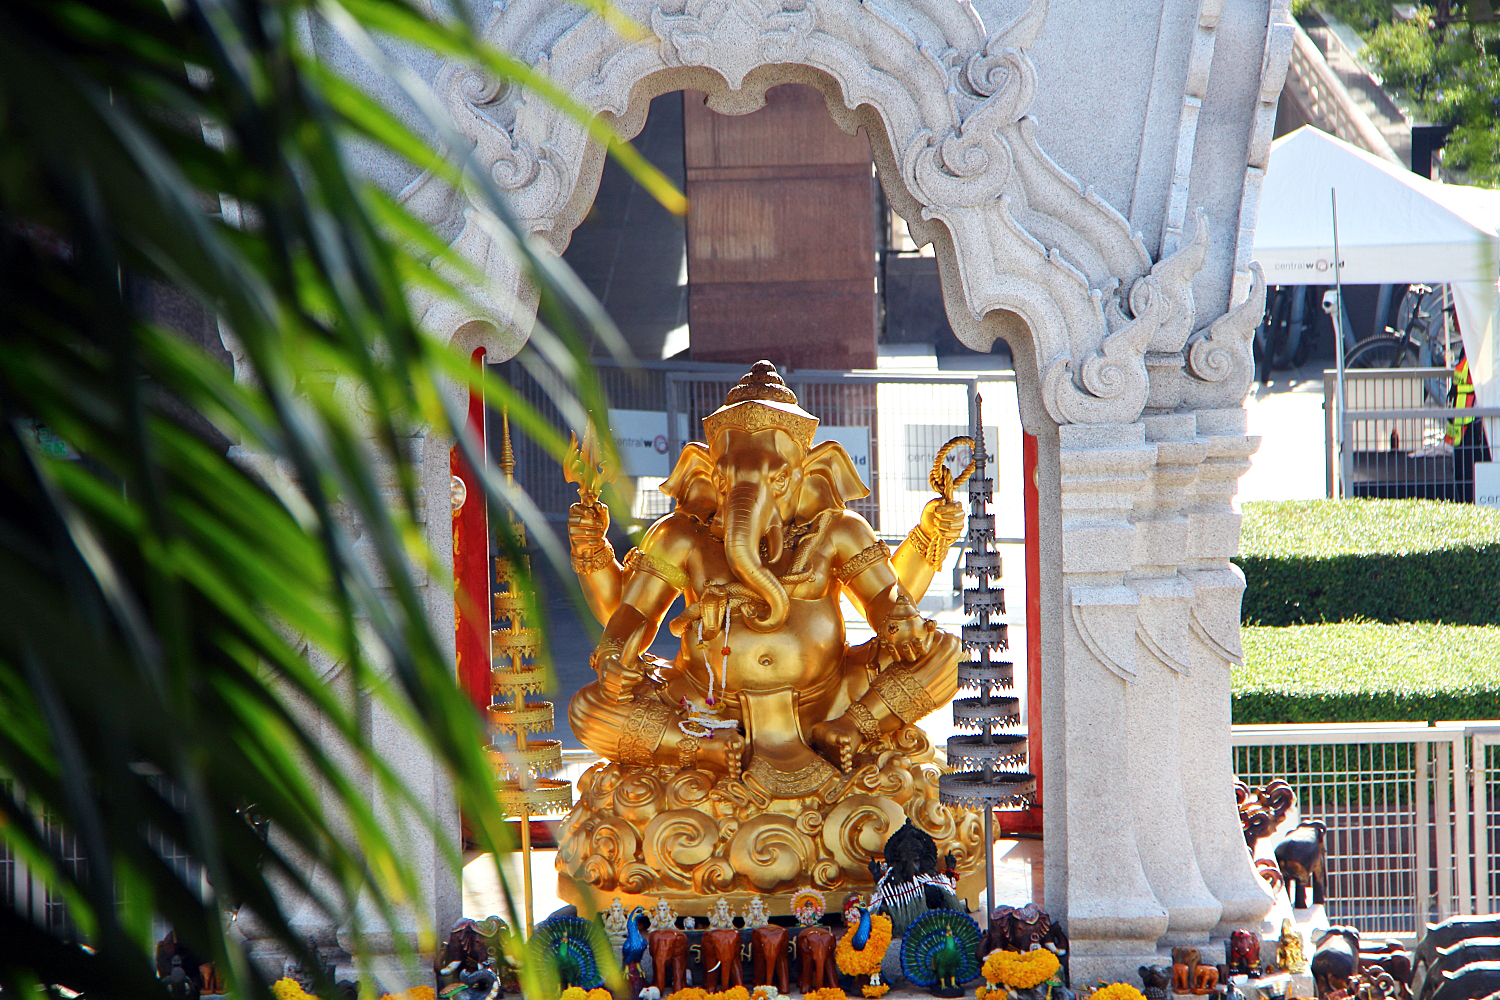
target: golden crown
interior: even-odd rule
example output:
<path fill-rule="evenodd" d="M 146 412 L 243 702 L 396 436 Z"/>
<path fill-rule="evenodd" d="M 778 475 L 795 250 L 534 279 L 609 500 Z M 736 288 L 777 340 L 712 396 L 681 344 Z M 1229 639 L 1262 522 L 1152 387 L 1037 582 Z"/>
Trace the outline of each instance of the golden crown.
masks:
<path fill-rule="evenodd" d="M 767 429 L 781 429 L 789 434 L 805 448 L 811 448 L 818 419 L 800 407 L 796 396 L 769 361 L 761 360 L 727 394 L 725 404 L 702 420 L 707 442 L 712 446 L 721 432 L 731 428 L 752 432 Z"/>

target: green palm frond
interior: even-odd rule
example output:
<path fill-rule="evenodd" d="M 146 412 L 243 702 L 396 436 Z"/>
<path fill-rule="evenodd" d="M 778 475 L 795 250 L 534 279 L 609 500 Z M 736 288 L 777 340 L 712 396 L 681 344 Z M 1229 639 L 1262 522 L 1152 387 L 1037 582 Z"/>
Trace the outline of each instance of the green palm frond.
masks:
<path fill-rule="evenodd" d="M 481 171 L 470 170 L 436 118 L 429 143 L 298 45 L 299 18 L 320 17 L 373 60 L 375 36 L 400 38 L 515 81 L 572 113 L 671 207 L 681 198 L 629 148 L 528 67 L 484 47 L 470 24 L 429 18 L 401 0 L 266 3 L 252 0 L 23 0 L 0 9 L 0 617 L 0 838 L 67 906 L 70 929 L 40 928 L 14 909 L 0 906 L 0 989 L 55 983 L 90 997 L 155 995 L 153 917 L 221 967 L 239 997 L 270 995 L 225 923 L 226 911 L 248 912 L 310 967 L 315 963 L 279 905 L 291 887 L 361 938 L 423 896 L 398 835 L 371 801 L 390 802 L 443 845 L 443 825 L 370 745 L 369 704 L 418 733 L 450 773 L 456 797 L 482 847 L 505 848 L 477 718 L 452 678 L 452 637 L 432 634 L 427 589 L 448 587 L 425 538 L 413 436 L 426 426 L 448 434 L 463 426 L 449 387 L 480 383 L 526 434 L 562 460 L 568 443 L 528 404 L 416 326 L 405 304 L 413 283 L 458 295 L 440 274 L 468 274 L 429 229 L 349 165 L 351 139 L 390 151 L 460 186 L 520 257 L 540 292 L 533 363 L 551 368 L 560 412 L 582 416 L 607 406 L 578 328 L 618 344 L 606 316 L 559 261 L 535 252 Z M 183 290 L 234 337 L 245 363 L 240 378 L 141 307 L 140 288 L 164 284 Z M 564 550 L 522 495 L 489 477 L 491 500 L 513 506 L 552 558 Z M 166 845 L 201 864 L 210 891 L 167 857 Z M 67 830 L 87 863 L 69 864 L 54 830 Z M 67 444 L 67 457 L 38 446 L 51 434 Z M 420 108 L 419 81 L 399 81 Z M 474 459 L 479 444 L 459 433 L 459 445 Z M 337 682 L 312 667 L 338 663 Z"/>

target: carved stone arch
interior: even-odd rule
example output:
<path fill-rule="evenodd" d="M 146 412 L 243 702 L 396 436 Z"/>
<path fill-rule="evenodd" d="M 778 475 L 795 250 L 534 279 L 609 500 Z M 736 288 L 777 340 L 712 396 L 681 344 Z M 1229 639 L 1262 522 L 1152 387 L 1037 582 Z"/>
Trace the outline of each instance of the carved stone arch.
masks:
<path fill-rule="evenodd" d="M 1071 973 L 1081 981 L 1125 979 L 1167 944 L 1201 945 L 1241 927 L 1258 927 L 1272 903 L 1246 852 L 1230 792 L 1230 664 L 1240 659 L 1237 483 L 1257 446 L 1240 405 L 1251 374 L 1250 343 L 1261 309 L 1248 240 L 1294 26 L 1284 0 L 1229 5 L 1219 0 L 1146 0 L 1109 19 L 1089 0 L 1037 0 L 1015 21 L 989 32 L 965 0 L 617 0 L 611 5 L 646 29 L 626 39 L 572 0 L 504 0 L 487 34 L 628 136 L 638 133 L 652 96 L 693 87 L 725 114 L 755 111 L 769 85 L 793 82 L 815 85 L 846 132 L 865 127 L 890 200 L 937 255 L 946 309 L 958 337 L 980 351 L 1002 336 L 1013 346 L 1023 422 L 1037 436 L 1041 713 L 1047 908 L 1071 936 Z M 560 253 L 597 191 L 604 152 L 550 105 L 416 53 L 422 76 L 436 85 L 488 169 L 538 240 Z M 536 306 L 505 240 L 461 194 L 419 176 L 401 194 L 480 274 L 473 307 L 417 298 L 420 319 L 466 352 L 483 345 L 497 361 L 521 349 Z M 1142 140 L 1100 149 L 1097 163 L 1071 160 L 1123 203 L 1108 205 L 1046 157 L 1027 109 L 1057 96 L 1039 88 L 1028 53 L 1034 41 L 1061 95 L 1048 115 L 1057 149 L 1099 114 L 1119 114 Z M 450 495 L 449 439 L 436 432 L 412 436 L 422 470 L 428 545 L 440 564 L 451 552 Z M 449 925 L 462 898 L 433 840 L 418 859 L 436 887 L 424 926 Z M 1049 116 L 1088 88 L 1070 86 L 1103 52 L 1119 58 L 1107 68 L 1134 79 L 1055 121 Z M 424 587 L 434 633 L 453 634 L 455 604 L 445 586 Z M 1235 286 L 1255 289 L 1239 306 L 1205 305 L 1235 267 Z M 1162 236 L 1169 252 L 1154 258 L 1118 209 Z M 429 759 L 425 745 L 392 743 L 407 774 Z M 459 814 L 433 761 L 433 801 L 445 801 L 455 844 Z M 1120 44 L 1120 27 L 1144 25 L 1154 45 Z M 1214 207 L 1220 235 L 1212 239 L 1194 206 Z M 237 378 L 252 378 L 231 335 Z M 1191 63 L 1186 85 L 1173 67 Z M 377 162 L 372 176 L 397 176 Z"/>
<path fill-rule="evenodd" d="M 1047 17 L 1048 0 L 1034 0 L 1015 20 L 990 33 L 969 4 L 924 0 L 891 6 L 867 0 L 628 0 L 617 8 L 651 30 L 627 38 L 586 9 L 552 0 L 516 0 L 490 20 L 486 39 L 528 61 L 588 110 L 609 120 L 627 137 L 640 131 L 649 99 L 675 89 L 702 89 L 715 110 L 739 115 L 763 106 L 766 88 L 783 83 L 807 83 L 822 91 L 835 121 L 848 132 L 865 127 L 882 181 L 894 205 L 936 249 L 952 326 L 962 341 L 982 352 L 1003 332 L 1028 370 L 1019 373 L 1029 424 L 1044 413 L 1057 423 L 1130 423 L 1139 416 L 1151 393 L 1146 351 L 1165 355 L 1190 382 L 1201 381 L 1180 352 L 1198 327 L 1190 285 L 1203 265 L 1203 240 L 1195 239 L 1167 259 L 1155 261 L 1119 211 L 1063 171 L 1040 147 L 1028 110 L 1036 93 L 1036 72 L 1027 53 Z M 437 86 L 460 129 L 527 227 L 560 253 L 596 193 L 605 152 L 578 123 L 554 105 L 453 63 L 438 73 Z M 480 267 L 487 281 L 473 296 L 507 333 L 493 347 L 494 357 L 508 357 L 521 347 L 533 304 L 510 252 L 495 243 L 494 228 L 431 177 L 423 176 L 402 195 L 431 221 L 463 219 L 452 248 Z M 475 317 L 451 304 L 419 298 L 416 308 L 429 328 L 446 335 Z"/>

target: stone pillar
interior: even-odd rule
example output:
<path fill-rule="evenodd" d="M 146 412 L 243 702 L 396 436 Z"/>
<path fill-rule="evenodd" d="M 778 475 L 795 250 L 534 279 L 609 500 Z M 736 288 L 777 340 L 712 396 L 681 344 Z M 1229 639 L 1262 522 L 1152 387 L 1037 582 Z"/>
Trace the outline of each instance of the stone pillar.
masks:
<path fill-rule="evenodd" d="M 364 937 L 363 955 L 370 960 L 375 994 L 396 993 L 429 979 L 433 949 L 461 912 L 461 877 L 448 860 L 461 851 L 459 820 L 449 774 L 422 738 L 367 690 L 355 689 L 344 665 L 309 647 L 307 654 L 314 671 L 353 711 L 364 715 L 370 745 L 416 798 L 420 814 L 372 778 L 335 731 L 322 721 L 312 706 L 293 701 L 291 707 L 368 802 L 409 869 L 416 869 L 420 895 L 389 924 L 367 899 L 353 901 Z M 416 519 L 425 529 L 438 562 L 451 565 L 451 517 L 427 517 L 432 502 L 444 504 L 436 510 L 446 516 L 450 477 L 448 467 L 449 441 L 430 442 L 425 430 L 411 436 L 406 450 L 422 475 Z M 362 971 L 353 964 L 353 923 L 335 924 L 316 904 L 289 884 L 278 890 L 278 901 L 293 931 L 316 945 L 339 979 L 359 979 Z M 236 932 L 244 939 L 249 957 L 272 981 L 283 974 L 288 957 L 254 913 L 242 910 L 236 920 Z M 429 620 L 438 636 L 454 635 L 454 604 L 451 592 L 431 587 L 424 569 L 413 567 Z M 301 872 L 315 890 L 338 902 L 334 881 L 310 859 L 292 851 L 273 824 L 269 839 Z M 378 585 L 386 582 L 369 543 L 352 520 L 346 520 L 356 557 L 362 560 Z M 284 477 L 288 471 L 247 452 L 236 456 L 268 478 Z M 373 472 L 386 497 L 399 496 L 392 469 L 378 466 Z M 253 379 L 237 343 L 227 335 L 224 340 L 235 358 L 237 379 Z M 345 817 L 333 811 L 326 817 L 337 834 L 349 830 Z M 354 413 L 367 404 L 355 393 L 338 387 Z M 400 958 L 403 948 L 416 953 L 415 963 Z"/>
<path fill-rule="evenodd" d="M 1243 579 L 1228 560 L 1238 547 L 1239 515 L 1231 508 L 1236 483 L 1257 443 L 1244 435 L 1244 410 L 1237 408 L 1147 414 L 1132 425 L 1061 425 L 1055 493 L 1043 461 L 1039 480 L 1045 510 L 1052 496 L 1061 530 L 1061 600 L 1052 597 L 1044 579 L 1044 626 L 1062 629 L 1063 657 L 1044 666 L 1044 754 L 1050 791 L 1046 811 L 1048 909 L 1065 920 L 1072 942 L 1071 970 L 1076 983 L 1123 979 L 1177 945 L 1203 946 L 1239 927 L 1261 930 L 1272 898 L 1250 863 L 1233 807 L 1229 736 L 1229 665 L 1240 657 L 1238 618 Z"/>
<path fill-rule="evenodd" d="M 1168 929 L 1168 913 L 1154 892 L 1144 864 L 1135 821 L 1133 760 L 1141 748 L 1132 720 L 1139 713 L 1130 696 L 1140 672 L 1133 633 L 1140 598 L 1125 582 L 1134 561 L 1136 530 L 1129 520 L 1138 492 L 1145 487 L 1158 450 L 1146 442 L 1142 423 L 1123 425 L 1064 425 L 1059 427 L 1063 658 L 1059 672 L 1044 678 L 1043 706 L 1055 706 L 1044 721 L 1044 760 L 1054 766 L 1059 755 L 1045 750 L 1060 745 L 1065 784 L 1059 788 L 1054 770 L 1047 769 L 1048 799 L 1044 820 L 1048 859 L 1046 891 L 1048 908 L 1063 919 L 1071 940 L 1071 974 L 1082 984 L 1154 960 L 1157 942 Z M 1066 868 L 1058 873 L 1050 856 L 1060 850 L 1066 852 Z"/>

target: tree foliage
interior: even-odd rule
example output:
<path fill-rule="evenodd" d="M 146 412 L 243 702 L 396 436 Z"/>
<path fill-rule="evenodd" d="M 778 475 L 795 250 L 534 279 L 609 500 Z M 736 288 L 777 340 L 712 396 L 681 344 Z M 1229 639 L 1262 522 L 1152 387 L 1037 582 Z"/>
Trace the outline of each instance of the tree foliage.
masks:
<path fill-rule="evenodd" d="M 244 907 L 291 951 L 311 960 L 282 907 L 290 887 L 362 942 L 424 894 L 381 802 L 458 854 L 436 816 L 370 745 L 371 711 L 400 720 L 444 765 L 477 840 L 492 850 L 505 846 L 477 718 L 452 678 L 452 637 L 432 634 L 426 610 L 451 584 L 425 541 L 423 512 L 413 446 L 424 427 L 441 439 L 464 424 L 451 386 L 482 377 L 413 322 L 405 295 L 414 282 L 458 294 L 441 276 L 474 277 L 416 217 L 349 166 L 351 142 L 387 149 L 465 189 L 496 235 L 509 233 L 540 291 L 540 319 L 532 333 L 558 375 L 548 381 L 564 414 L 604 407 L 575 325 L 618 342 L 598 307 L 558 262 L 533 255 L 482 171 L 468 170 L 439 116 L 429 114 L 421 135 L 336 75 L 298 42 L 317 16 L 378 68 L 392 38 L 465 60 L 566 103 L 524 67 L 480 45 L 473 25 L 396 0 L 15 0 L 0 9 L 0 607 L 0 839 L 67 904 L 68 926 L 39 926 L 17 909 L 0 906 L 0 990 L 13 996 L 56 985 L 93 997 L 162 995 L 152 964 L 154 917 L 219 966 L 238 997 L 270 996 L 226 920 Z M 236 339 L 255 377 L 240 379 L 141 307 L 140 284 L 170 285 L 188 294 Z M 491 379 L 486 389 L 534 439 L 560 454 L 564 442 L 529 406 Z M 671 191 L 628 150 L 589 123 L 659 193 Z M 491 500 L 535 510 L 491 479 Z M 402 84 L 419 112 L 436 106 L 418 85 Z M 202 867 L 208 887 L 169 855 L 180 852 Z M 72 861 L 65 842 L 75 841 L 87 863 Z"/>
<path fill-rule="evenodd" d="M 1398 91 L 1416 120 L 1454 126 L 1441 155 L 1444 167 L 1461 175 L 1465 181 L 1491 187 L 1500 186 L 1500 22 L 1462 20 L 1468 13 L 1481 18 L 1489 13 L 1488 4 L 1453 2 L 1450 14 L 1456 19 L 1440 25 L 1431 7 L 1418 7 L 1410 20 L 1394 18 L 1390 0 L 1326 0 L 1315 4 L 1354 26 L 1368 41 L 1362 55 L 1380 75 L 1385 85 Z"/>

